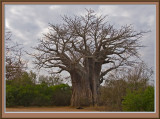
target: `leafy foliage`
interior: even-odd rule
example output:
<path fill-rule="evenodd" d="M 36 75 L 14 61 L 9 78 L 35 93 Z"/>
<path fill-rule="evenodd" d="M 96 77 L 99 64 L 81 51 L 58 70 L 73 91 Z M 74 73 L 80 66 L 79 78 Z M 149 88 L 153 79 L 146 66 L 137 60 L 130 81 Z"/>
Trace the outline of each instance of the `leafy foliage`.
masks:
<path fill-rule="evenodd" d="M 69 105 L 70 104 L 71 92 L 71 88 L 67 85 L 66 84 L 62 84 L 58 85 L 52 86 L 53 94 L 52 100 L 53 98 L 52 103 L 55 104 L 57 106 Z"/>
<path fill-rule="evenodd" d="M 53 86 L 49 86 L 47 83 L 43 82 L 39 84 L 34 84 L 35 80 L 32 80 L 36 77 L 35 76 L 33 72 L 27 73 L 26 71 L 22 76 L 14 80 L 7 80 L 6 83 L 6 105 L 7 107 L 20 106 L 53 106 L 51 105 L 61 106 L 70 105 L 71 91 L 70 87 L 66 84 L 61 84 Z"/>
<path fill-rule="evenodd" d="M 132 92 L 133 91 L 128 90 L 126 96 L 124 97 L 124 101 L 122 102 L 123 106 L 123 110 L 126 111 L 154 111 L 154 88 L 150 86 L 148 87 L 144 91 L 141 89 L 137 90 Z"/>
<path fill-rule="evenodd" d="M 154 109 L 154 87 L 149 85 L 148 81 L 151 79 L 151 74 L 152 76 L 153 72 L 152 70 L 147 68 L 143 63 L 140 64 L 128 70 L 124 69 L 121 69 L 121 71 L 118 70 L 114 72 L 110 73 L 110 74 L 107 78 L 106 83 L 105 81 L 105 86 L 102 86 L 100 91 L 101 93 L 99 97 L 99 105 L 103 105 L 107 108 L 104 110 L 117 111 L 141 111 L 153 111 Z M 123 105 L 122 103 L 123 101 Z"/>

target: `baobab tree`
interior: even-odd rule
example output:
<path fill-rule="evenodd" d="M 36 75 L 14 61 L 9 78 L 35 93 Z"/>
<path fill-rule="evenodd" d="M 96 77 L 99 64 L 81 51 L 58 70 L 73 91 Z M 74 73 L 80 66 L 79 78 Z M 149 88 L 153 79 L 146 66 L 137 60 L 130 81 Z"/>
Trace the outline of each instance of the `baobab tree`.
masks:
<path fill-rule="evenodd" d="M 63 71 L 68 71 L 71 77 L 72 88 L 72 92 L 71 105 L 74 106 L 90 105 L 94 105 L 94 106 L 98 104 L 98 98 L 99 87 L 105 78 L 104 77 L 107 73 L 111 71 L 120 67 L 128 65 L 132 65 L 134 62 L 130 57 L 138 57 L 138 50 L 141 46 L 138 41 L 142 36 L 144 32 L 142 31 L 138 32 L 134 31 L 132 25 L 125 25 L 118 29 L 114 28 L 114 26 L 109 24 L 106 20 L 106 16 L 100 16 L 96 14 L 93 10 L 86 10 L 87 14 L 86 15 L 70 17 L 66 16 L 62 17 L 64 22 L 63 24 L 53 25 L 55 24 L 49 24 L 49 32 L 45 34 L 43 38 L 38 42 L 40 42 L 38 46 L 33 48 L 40 52 L 32 55 L 36 58 L 34 62 L 39 68 L 51 68 L 58 67 L 57 73 L 61 73 Z M 102 70 L 104 64 L 106 68 Z"/>

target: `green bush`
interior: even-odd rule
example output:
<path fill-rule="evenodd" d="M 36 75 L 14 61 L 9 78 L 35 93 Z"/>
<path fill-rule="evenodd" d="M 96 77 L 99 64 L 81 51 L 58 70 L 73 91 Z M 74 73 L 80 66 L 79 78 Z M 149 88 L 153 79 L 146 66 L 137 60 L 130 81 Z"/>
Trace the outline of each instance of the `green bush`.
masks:
<path fill-rule="evenodd" d="M 144 101 L 146 105 L 145 106 L 145 110 L 148 111 L 154 111 L 154 87 L 151 87 L 151 86 L 147 88 L 144 93 Z"/>
<path fill-rule="evenodd" d="M 19 91 L 18 90 L 16 87 L 9 85 L 7 85 L 6 88 L 6 105 L 7 107 L 16 106 L 17 104 L 17 99 L 16 101 L 17 97 L 16 96 Z"/>
<path fill-rule="evenodd" d="M 154 111 L 154 87 L 149 86 L 144 90 L 141 89 L 133 91 L 127 90 L 127 93 L 125 97 L 124 96 L 124 101 L 122 103 L 123 105 L 122 106 L 124 111 Z"/>
<path fill-rule="evenodd" d="M 33 106 L 47 106 L 51 105 L 51 100 L 53 92 L 54 91 L 50 88 L 52 87 L 48 87 L 47 84 L 44 83 L 42 84 L 35 85 L 35 90 L 33 91 L 35 95 L 34 99 L 32 103 Z"/>
<path fill-rule="evenodd" d="M 20 89 L 18 93 L 17 92 L 17 96 L 18 100 L 17 99 L 18 105 L 25 106 L 31 106 L 31 104 L 35 97 L 35 95 L 33 91 L 34 91 L 34 87 L 31 85 L 27 85 L 24 87 L 25 86 L 20 86 L 19 89 Z"/>
<path fill-rule="evenodd" d="M 7 107 L 20 106 L 50 106 L 54 105 L 59 106 L 63 106 L 70 105 L 71 93 L 71 89 L 67 84 L 63 84 L 52 86 L 48 86 L 48 84 L 44 82 L 40 84 L 35 84 L 31 82 L 31 79 L 28 74 L 25 73 L 23 76 L 18 79 L 10 81 L 8 79 L 6 82 L 6 105 Z"/>
<path fill-rule="evenodd" d="M 65 106 L 70 105 L 71 93 L 71 88 L 66 84 L 62 84 L 58 85 L 52 86 L 53 94 L 52 100 L 52 104 L 58 106 Z"/>

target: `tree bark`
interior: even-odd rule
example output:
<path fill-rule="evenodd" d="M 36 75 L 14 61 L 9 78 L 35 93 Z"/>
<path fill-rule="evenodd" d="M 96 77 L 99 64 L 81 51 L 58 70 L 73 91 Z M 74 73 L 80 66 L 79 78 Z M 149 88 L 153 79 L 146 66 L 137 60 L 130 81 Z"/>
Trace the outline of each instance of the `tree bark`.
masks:
<path fill-rule="evenodd" d="M 88 58 L 89 68 L 89 72 L 88 76 L 89 74 L 89 79 L 91 87 L 92 95 L 92 102 L 93 106 L 97 106 L 98 105 L 98 101 L 99 87 L 100 86 L 99 79 L 101 68 L 101 63 L 95 62 L 94 58 Z"/>
<path fill-rule="evenodd" d="M 85 62 L 85 67 L 86 71 L 82 73 L 83 72 L 79 73 L 77 70 L 73 70 L 70 74 L 71 74 L 72 84 L 72 91 L 71 106 L 92 106 L 90 105 L 96 106 L 98 103 L 98 99 L 99 85 L 100 85 L 99 81 L 99 77 L 101 69 L 101 64 L 96 62 L 95 62 L 93 58 L 87 58 Z"/>
<path fill-rule="evenodd" d="M 72 93 L 71 102 L 71 106 L 88 106 L 92 104 L 92 93 L 89 83 L 90 82 L 86 80 L 88 80 L 86 76 L 84 75 L 80 75 L 75 71 L 74 70 L 71 74 L 72 84 Z"/>

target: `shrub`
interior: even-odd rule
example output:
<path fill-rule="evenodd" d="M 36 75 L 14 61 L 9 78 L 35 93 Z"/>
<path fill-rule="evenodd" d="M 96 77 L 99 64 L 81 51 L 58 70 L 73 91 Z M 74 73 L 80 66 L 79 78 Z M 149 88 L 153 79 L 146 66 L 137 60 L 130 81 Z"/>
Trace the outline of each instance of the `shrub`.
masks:
<path fill-rule="evenodd" d="M 52 86 L 53 94 L 52 101 L 52 105 L 61 106 L 65 106 L 70 105 L 71 93 L 71 87 L 70 89 L 69 85 L 65 84 L 62 84 L 58 85 Z"/>
<path fill-rule="evenodd" d="M 50 106 L 54 105 L 59 106 L 63 106 L 70 105 L 71 93 L 71 88 L 66 84 L 62 84 L 53 86 L 49 86 L 45 83 L 40 84 L 32 85 L 26 83 L 22 83 L 18 85 L 12 85 L 15 83 L 11 83 L 11 81 L 8 82 L 6 86 L 6 105 L 7 107 L 20 106 Z"/>
<path fill-rule="evenodd" d="M 110 108 L 110 111 L 117 111 L 122 110 L 121 104 L 123 96 L 126 94 L 126 89 L 127 85 L 126 81 L 125 81 L 121 79 L 119 80 L 107 80 L 109 81 L 105 83 L 105 86 L 101 86 L 100 91 L 101 95 L 100 93 L 99 100 L 99 104 L 100 106 L 104 106 L 108 108 L 106 109 Z"/>
<path fill-rule="evenodd" d="M 47 84 L 43 83 L 41 84 L 35 85 L 34 93 L 35 95 L 34 99 L 32 103 L 33 106 L 47 106 L 51 105 L 51 100 L 53 92 L 54 91 L 50 88 L 52 87 L 48 87 Z"/>
<path fill-rule="evenodd" d="M 30 106 L 32 102 L 33 101 L 35 96 L 34 91 L 33 93 L 34 87 L 31 85 L 28 85 L 24 86 L 19 86 L 18 89 L 19 87 L 19 92 L 17 92 L 17 103 L 18 101 L 17 105 L 24 106 Z"/>
<path fill-rule="evenodd" d="M 145 91 L 144 94 L 144 100 L 145 104 L 144 107 L 145 105 L 145 110 L 148 111 L 154 111 L 154 87 L 149 86 Z"/>
<path fill-rule="evenodd" d="M 122 102 L 123 106 L 123 110 L 126 111 L 154 111 L 154 87 L 149 86 L 144 90 L 141 89 L 133 91 L 127 90 L 127 93 L 125 97 L 124 96 L 124 101 Z"/>
<path fill-rule="evenodd" d="M 16 106 L 17 104 L 16 98 L 17 100 L 16 96 L 17 92 L 18 92 L 16 88 L 17 87 L 10 86 L 12 85 L 7 85 L 6 88 L 6 106 L 9 107 Z"/>

